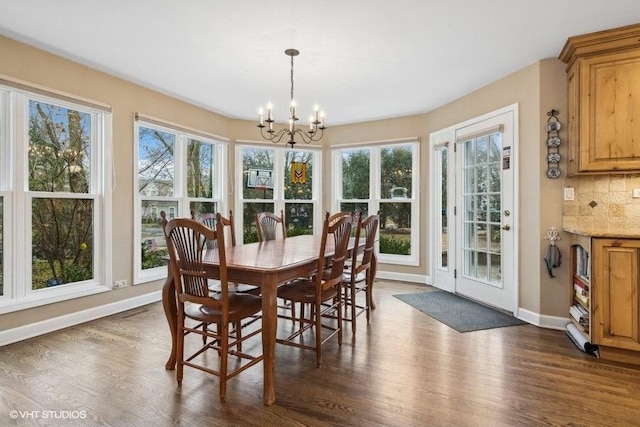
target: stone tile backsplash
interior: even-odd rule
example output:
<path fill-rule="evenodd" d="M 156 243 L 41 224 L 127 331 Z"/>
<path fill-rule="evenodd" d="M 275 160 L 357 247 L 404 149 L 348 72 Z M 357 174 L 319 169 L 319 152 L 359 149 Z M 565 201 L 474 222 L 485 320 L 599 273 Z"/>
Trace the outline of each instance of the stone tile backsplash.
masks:
<path fill-rule="evenodd" d="M 593 236 L 636 237 L 640 236 L 640 198 L 632 198 L 633 189 L 640 189 L 640 174 L 628 174 L 624 175 L 591 175 L 566 178 L 564 184 L 565 188 L 574 187 L 574 201 L 563 201 L 563 226 L 565 230 Z"/>

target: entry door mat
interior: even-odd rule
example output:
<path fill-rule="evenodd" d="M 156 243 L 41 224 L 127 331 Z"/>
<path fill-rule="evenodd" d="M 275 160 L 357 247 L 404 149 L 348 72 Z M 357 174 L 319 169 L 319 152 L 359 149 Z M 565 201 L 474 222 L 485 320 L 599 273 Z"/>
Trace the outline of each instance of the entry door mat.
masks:
<path fill-rule="evenodd" d="M 393 295 L 395 297 L 459 332 L 466 332 L 511 326 L 526 325 L 527 323 L 509 315 L 445 291 L 432 291 L 426 292 Z"/>

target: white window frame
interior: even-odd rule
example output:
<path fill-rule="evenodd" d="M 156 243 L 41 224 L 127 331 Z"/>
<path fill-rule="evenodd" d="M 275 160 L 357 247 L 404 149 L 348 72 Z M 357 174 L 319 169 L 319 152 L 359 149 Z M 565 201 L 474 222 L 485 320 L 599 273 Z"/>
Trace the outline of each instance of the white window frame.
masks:
<path fill-rule="evenodd" d="M 368 142 L 336 146 L 332 147 L 332 197 L 332 211 L 338 211 L 342 203 L 368 203 L 368 212 L 373 213 L 378 212 L 382 203 L 392 203 L 396 202 L 411 203 L 411 255 L 384 254 L 379 252 L 379 241 L 376 242 L 376 251 L 378 262 L 392 264 L 412 266 L 418 266 L 420 258 L 419 250 L 420 246 L 420 211 L 419 196 L 420 192 L 419 177 L 420 144 L 417 138 L 399 140 Z M 388 197 L 382 197 L 381 190 L 381 151 L 385 148 L 393 148 L 399 146 L 411 146 L 413 154 L 412 159 L 412 182 L 411 197 L 404 199 L 392 199 Z M 342 194 L 342 152 L 356 149 L 370 149 L 370 171 L 369 175 L 370 191 L 370 199 L 343 199 Z"/>
<path fill-rule="evenodd" d="M 247 141 L 237 141 L 235 155 L 236 184 L 235 211 L 239 213 L 243 212 L 243 203 L 262 203 L 265 199 L 244 199 L 243 184 L 243 148 L 274 150 L 274 168 L 272 177 L 273 183 L 273 199 L 268 199 L 266 203 L 274 203 L 274 212 L 285 211 L 285 222 L 287 215 L 285 208 L 287 203 L 308 203 L 313 205 L 313 234 L 320 234 L 323 217 L 321 210 L 322 180 L 322 159 L 323 153 L 321 147 L 295 145 L 294 150 L 299 151 L 314 152 L 312 168 L 314 175 L 312 185 L 312 198 L 298 201 L 294 199 L 284 199 L 284 172 L 285 152 L 292 149 L 286 144 L 278 145 Z M 241 243 L 243 238 L 244 220 L 243 215 L 239 214 L 234 216 L 237 241 Z"/>
<path fill-rule="evenodd" d="M 134 200 L 134 214 L 133 218 L 134 228 L 134 285 L 150 282 L 167 278 L 167 266 L 163 266 L 142 270 L 141 265 L 141 235 L 141 200 L 156 200 L 164 202 L 175 202 L 178 206 L 174 216 L 185 217 L 190 217 L 190 203 L 194 201 L 217 203 L 218 211 L 223 212 L 227 211 L 227 204 L 223 189 L 226 188 L 228 149 L 228 140 L 214 135 L 206 136 L 197 131 L 192 132 L 178 125 L 162 124 L 156 119 L 146 120 L 142 118 L 134 121 L 134 168 L 133 172 Z M 154 129 L 175 135 L 174 162 L 175 167 L 174 178 L 174 197 L 148 196 L 140 197 L 138 178 L 139 127 Z M 213 145 L 214 152 L 213 198 L 196 198 L 188 196 L 186 187 L 187 177 L 186 161 L 187 157 L 187 145 L 189 138 Z"/>
<path fill-rule="evenodd" d="M 3 219 L 4 291 L 0 299 L 0 314 L 12 312 L 103 292 L 111 290 L 112 273 L 111 266 L 112 254 L 110 213 L 112 204 L 110 191 L 112 163 L 112 116 L 110 108 L 102 108 L 102 105 L 38 87 L 31 91 L 24 84 L 17 88 L 0 84 L 0 141 L 7 142 L 0 148 L 1 156 L 0 193 L 3 197 Z M 60 192 L 54 193 L 29 191 L 27 153 L 29 146 L 28 124 L 30 100 L 46 103 L 91 114 L 91 163 L 89 193 L 72 193 Z M 41 197 L 93 200 L 93 279 L 36 290 L 32 290 L 31 239 L 32 233 L 30 219 L 32 215 L 32 200 Z"/>

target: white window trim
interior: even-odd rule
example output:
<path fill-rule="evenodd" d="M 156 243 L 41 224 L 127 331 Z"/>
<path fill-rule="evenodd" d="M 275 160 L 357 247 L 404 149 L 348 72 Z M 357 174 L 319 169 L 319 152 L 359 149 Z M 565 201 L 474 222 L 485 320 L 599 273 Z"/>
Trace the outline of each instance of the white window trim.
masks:
<path fill-rule="evenodd" d="M 379 239 L 376 243 L 376 254 L 379 262 L 391 264 L 411 266 L 418 266 L 420 259 L 420 205 L 419 196 L 420 192 L 419 177 L 420 143 L 418 138 L 412 138 L 382 141 L 364 142 L 336 146 L 332 147 L 332 166 L 331 170 L 337 172 L 332 177 L 332 211 L 339 211 L 341 203 L 368 203 L 370 212 L 379 212 L 381 203 L 404 201 L 411 203 L 411 255 L 384 254 L 379 252 Z M 412 168 L 412 189 L 410 198 L 401 200 L 388 198 L 382 198 L 380 182 L 381 175 L 379 166 L 381 161 L 380 151 L 384 148 L 390 148 L 409 144 L 413 147 Z M 342 176 L 342 151 L 353 149 L 370 149 L 370 188 L 373 193 L 371 199 L 342 199 L 342 181 L 338 178 Z"/>
<path fill-rule="evenodd" d="M 166 202 L 176 202 L 178 206 L 176 216 L 190 217 L 190 201 L 197 201 L 217 203 L 221 212 L 226 211 L 227 204 L 223 189 L 227 188 L 227 177 L 228 141 L 222 138 L 218 139 L 199 131 L 187 132 L 191 129 L 176 125 L 175 129 L 168 121 L 164 126 L 160 120 L 139 115 L 133 124 L 134 140 L 133 154 L 134 210 L 133 222 L 134 226 L 134 250 L 133 265 L 134 275 L 133 284 L 136 285 L 166 279 L 168 271 L 166 266 L 157 267 L 144 270 L 140 268 L 141 262 L 140 244 L 141 226 L 139 219 L 141 214 L 140 209 L 140 200 L 156 200 L 153 196 L 140 197 L 138 185 L 138 176 L 139 128 L 144 127 L 170 133 L 176 135 L 174 154 L 174 162 L 176 166 L 176 172 L 174 176 L 174 197 L 158 197 L 157 200 Z M 187 175 L 187 171 L 185 166 L 187 145 L 188 138 L 212 144 L 215 151 L 214 161 L 216 162 L 214 169 L 214 197 L 209 199 L 188 197 L 185 186 Z"/>
<path fill-rule="evenodd" d="M 73 95 L 62 94 L 60 99 L 56 97 L 57 93 L 52 91 L 53 96 L 48 96 L 40 91 L 31 92 L 23 85 L 17 88 L 0 85 L 0 121 L 4 122 L 2 139 L 8 143 L 2 147 L 2 155 L 8 164 L 3 165 L 2 179 L 3 187 L 1 192 L 4 200 L 3 226 L 4 274 L 4 294 L 0 298 L 0 314 L 8 313 L 109 291 L 112 279 L 112 245 L 110 237 L 112 229 L 110 215 L 112 203 L 111 192 L 112 176 L 107 172 L 112 170 L 112 115 L 110 109 L 94 108 L 79 97 L 77 103 Z M 85 198 L 94 200 L 93 247 L 101 249 L 94 251 L 93 279 L 59 286 L 48 289 L 33 290 L 31 284 L 31 254 L 30 239 L 31 227 L 26 218 L 31 206 L 27 203 L 38 193 L 28 191 L 28 172 L 26 166 L 25 145 L 28 140 L 28 100 L 36 100 L 92 114 L 92 129 L 91 188 L 89 193 L 58 193 L 56 197 Z M 17 236 L 17 230 L 23 230 L 23 235 Z M 22 283 L 15 283 L 20 276 Z M 17 257 L 13 254 L 23 254 Z"/>
<path fill-rule="evenodd" d="M 324 218 L 324 212 L 321 212 L 322 203 L 322 163 L 323 153 L 322 148 L 310 145 L 296 146 L 293 150 L 313 152 L 313 170 L 315 174 L 312 185 L 312 198 L 298 201 L 294 199 L 285 199 L 283 186 L 284 180 L 284 152 L 292 148 L 286 145 L 278 145 L 242 140 L 244 141 L 236 141 L 235 159 L 236 181 L 235 204 L 234 211 L 239 213 L 243 212 L 243 203 L 260 203 L 262 199 L 244 199 L 243 190 L 243 161 L 242 152 L 244 148 L 269 149 L 275 150 L 274 163 L 274 183 L 273 190 L 274 198 L 269 200 L 268 203 L 273 203 L 275 212 L 284 211 L 286 203 L 308 203 L 313 205 L 313 233 L 318 234 L 321 230 L 321 225 Z M 243 237 L 244 221 L 243 215 L 234 215 L 237 242 L 242 242 Z M 285 219 L 287 215 L 285 211 Z"/>

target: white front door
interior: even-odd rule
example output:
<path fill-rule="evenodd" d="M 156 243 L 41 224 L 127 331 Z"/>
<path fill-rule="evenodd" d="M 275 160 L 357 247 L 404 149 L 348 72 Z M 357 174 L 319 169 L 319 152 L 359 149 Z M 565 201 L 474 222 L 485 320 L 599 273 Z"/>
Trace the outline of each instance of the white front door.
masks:
<path fill-rule="evenodd" d="M 516 264 L 517 260 L 515 240 L 517 223 L 514 200 L 514 163 L 516 147 L 514 134 L 517 106 L 512 107 L 483 117 L 455 129 L 456 160 L 455 201 L 456 206 L 455 225 L 456 229 L 455 252 L 455 292 L 481 302 L 514 313 L 517 305 Z"/>

